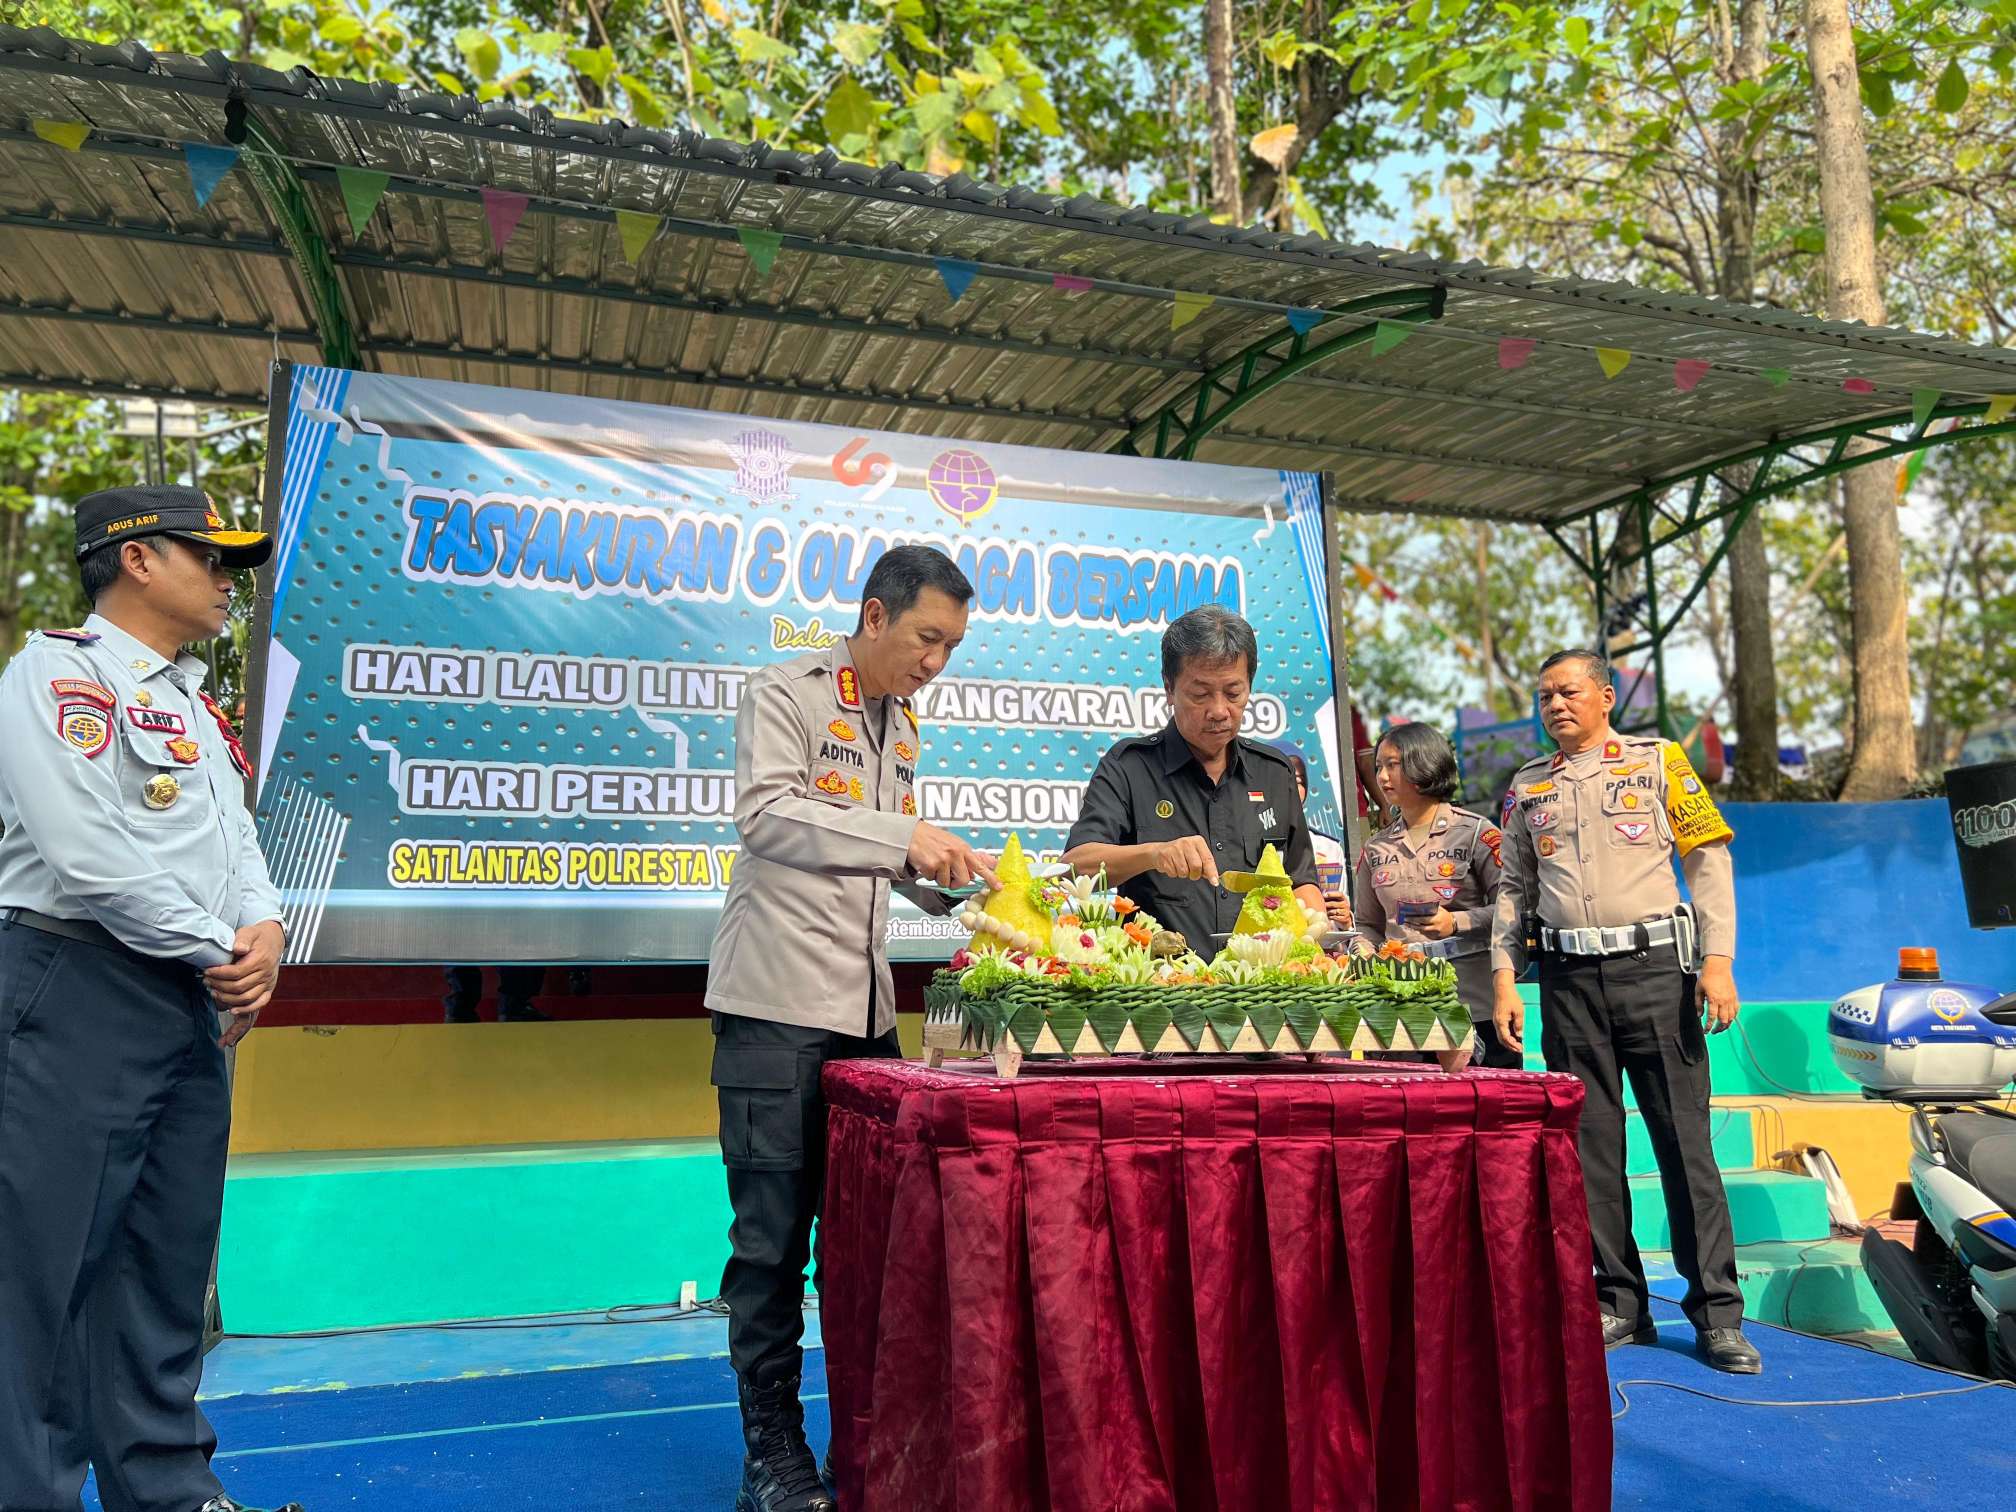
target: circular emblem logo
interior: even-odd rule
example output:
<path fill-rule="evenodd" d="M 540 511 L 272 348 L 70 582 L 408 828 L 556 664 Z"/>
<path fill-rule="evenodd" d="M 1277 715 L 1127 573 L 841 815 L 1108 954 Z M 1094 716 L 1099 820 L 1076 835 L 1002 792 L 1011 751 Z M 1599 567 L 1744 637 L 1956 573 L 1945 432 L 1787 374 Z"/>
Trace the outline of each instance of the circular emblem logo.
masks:
<path fill-rule="evenodd" d="M 1638 799 L 1636 793 L 1625 793 L 1622 797 L 1622 806 L 1627 809 L 1635 809 L 1638 805 Z"/>
<path fill-rule="evenodd" d="M 993 506 L 998 496 L 998 479 L 992 467 L 976 453 L 962 449 L 952 449 L 941 453 L 931 462 L 926 481 L 927 491 L 940 508 L 962 523 L 976 519 Z"/>
<path fill-rule="evenodd" d="M 148 779 L 143 786 L 143 800 L 149 809 L 164 810 L 172 806 L 179 797 L 181 789 L 180 783 L 172 774 L 160 773 Z"/>
<path fill-rule="evenodd" d="M 1446 878 L 1454 875 L 1456 870 L 1454 863 L 1446 861 L 1441 863 L 1438 869 L 1439 875 Z"/>
<path fill-rule="evenodd" d="M 1539 856 L 1550 857 L 1555 854 L 1556 846 L 1555 838 L 1549 834 L 1537 838 L 1536 849 Z"/>
<path fill-rule="evenodd" d="M 1928 1005 L 1933 1013 L 1943 1021 L 1950 1024 L 1958 1022 L 1969 1011 L 1966 999 L 1956 991 L 1942 988 L 1931 993 L 1928 999 Z"/>
<path fill-rule="evenodd" d="M 1167 819 L 1172 818 L 1174 811 L 1173 803 L 1165 799 L 1157 803 L 1155 811 L 1158 818 Z"/>

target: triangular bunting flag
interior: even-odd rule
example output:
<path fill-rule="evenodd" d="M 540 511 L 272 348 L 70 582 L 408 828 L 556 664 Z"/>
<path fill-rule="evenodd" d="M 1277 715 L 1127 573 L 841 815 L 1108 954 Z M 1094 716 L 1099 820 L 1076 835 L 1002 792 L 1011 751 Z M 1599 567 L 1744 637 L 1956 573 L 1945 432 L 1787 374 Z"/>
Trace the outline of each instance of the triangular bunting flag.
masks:
<path fill-rule="evenodd" d="M 1501 370 L 1511 371 L 1523 368 L 1529 360 L 1537 346 L 1537 340 L 1530 338 L 1509 337 L 1501 339 L 1498 345 L 1498 365 Z"/>
<path fill-rule="evenodd" d="M 35 135 L 43 140 L 69 151 L 77 151 L 92 132 L 92 126 L 82 122 L 35 119 L 31 123 Z"/>
<path fill-rule="evenodd" d="M 1941 391 L 1929 388 L 1919 388 L 1912 391 L 1912 412 L 1914 428 L 1923 429 L 1942 397 Z"/>
<path fill-rule="evenodd" d="M 1286 312 L 1286 319 L 1292 330 L 1299 334 L 1306 334 L 1323 320 L 1324 312 L 1320 310 L 1296 307 L 1291 307 Z"/>
<path fill-rule="evenodd" d="M 935 265 L 949 296 L 955 303 L 961 299 L 980 271 L 977 263 L 961 259 L 940 258 L 935 260 Z"/>
<path fill-rule="evenodd" d="M 1414 332 L 1414 327 L 1409 324 L 1380 320 L 1376 326 L 1371 345 L 1373 357 L 1382 356 L 1407 340 Z"/>
<path fill-rule="evenodd" d="M 759 276 L 768 276 L 781 247 L 783 238 L 782 233 L 774 230 L 754 228 L 738 228 L 738 239 Z"/>
<path fill-rule="evenodd" d="M 1857 395 L 1866 395 L 1873 394 L 1875 390 L 1875 385 L 1872 380 L 1862 377 L 1851 377 L 1844 380 L 1841 385 L 1842 390 L 1847 393 Z"/>
<path fill-rule="evenodd" d="M 1353 571 L 1361 586 L 1366 589 L 1373 589 L 1377 584 L 1376 576 L 1370 569 L 1362 564 L 1353 563 Z"/>
<path fill-rule="evenodd" d="M 1607 380 L 1613 380 L 1623 372 L 1631 360 L 1632 355 L 1628 350 L 1615 348 L 1597 347 L 1594 352 Z"/>
<path fill-rule="evenodd" d="M 1915 483 L 1929 454 L 1929 449 L 1921 449 L 1910 454 L 1900 468 L 1898 490 L 1900 494 L 1906 493 Z"/>
<path fill-rule="evenodd" d="M 1179 330 L 1195 319 L 1215 301 L 1216 296 L 1188 291 L 1177 291 L 1174 295 L 1171 318 L 1171 330 Z"/>
<path fill-rule="evenodd" d="M 661 215 L 618 208 L 614 213 L 626 260 L 634 265 L 638 263 L 644 250 L 655 236 L 662 223 Z"/>
<path fill-rule="evenodd" d="M 336 171 L 353 237 L 360 236 L 386 191 L 390 176 L 387 172 L 339 166 Z"/>
<path fill-rule="evenodd" d="M 1681 392 L 1691 392 L 1701 381 L 1711 369 L 1711 362 L 1699 359 L 1676 359 L 1673 368 L 1674 387 Z"/>
<path fill-rule="evenodd" d="M 1789 370 L 1781 368 L 1770 368 L 1761 370 L 1760 375 L 1765 381 L 1775 387 L 1783 387 L 1788 384 L 1791 376 Z"/>
<path fill-rule="evenodd" d="M 1053 275 L 1053 288 L 1068 294 L 1087 292 L 1093 287 L 1093 281 L 1088 277 L 1059 273 Z"/>
<path fill-rule="evenodd" d="M 219 184 L 239 159 L 240 151 L 235 147 L 220 147 L 184 143 L 183 150 L 196 204 L 199 208 L 205 206 Z"/>
<path fill-rule="evenodd" d="M 1987 410 L 1983 418 L 1985 423 L 1994 424 L 2006 419 L 2016 407 L 2016 394 L 1992 394 L 1988 396 L 1989 401 Z"/>
<path fill-rule="evenodd" d="M 485 188 L 480 191 L 485 215 L 496 247 L 503 250 L 529 207 L 530 197 L 523 193 Z"/>

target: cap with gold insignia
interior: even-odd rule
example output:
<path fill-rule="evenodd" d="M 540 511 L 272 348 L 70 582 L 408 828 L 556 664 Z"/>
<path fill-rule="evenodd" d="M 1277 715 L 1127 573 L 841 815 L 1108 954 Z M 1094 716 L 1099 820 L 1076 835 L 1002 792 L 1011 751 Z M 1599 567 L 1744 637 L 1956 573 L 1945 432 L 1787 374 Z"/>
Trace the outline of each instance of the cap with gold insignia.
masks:
<path fill-rule="evenodd" d="M 217 548 L 224 566 L 235 570 L 261 567 L 271 555 L 274 543 L 269 533 L 233 530 L 203 490 L 183 487 L 122 487 L 91 493 L 78 503 L 75 516 L 76 552 L 80 559 L 105 545 L 162 533 Z"/>

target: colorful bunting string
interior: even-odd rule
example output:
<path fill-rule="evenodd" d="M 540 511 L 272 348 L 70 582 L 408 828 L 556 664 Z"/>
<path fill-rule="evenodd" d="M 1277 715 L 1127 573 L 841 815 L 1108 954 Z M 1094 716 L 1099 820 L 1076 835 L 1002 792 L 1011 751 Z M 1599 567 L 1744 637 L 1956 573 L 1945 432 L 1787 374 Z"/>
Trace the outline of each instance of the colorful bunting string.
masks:
<path fill-rule="evenodd" d="M 1415 325 L 1385 320 L 1379 320 L 1376 325 L 1371 344 L 1372 355 L 1376 357 L 1383 356 L 1407 340 L 1415 332 Z"/>
<path fill-rule="evenodd" d="M 480 191 L 483 209 L 496 247 L 501 252 L 509 241 L 526 212 L 530 202 L 529 194 L 485 188 Z"/>
<path fill-rule="evenodd" d="M 738 240 L 759 276 L 767 277 L 781 248 L 783 240 L 782 233 L 772 229 L 742 227 L 737 229 Z"/>
<path fill-rule="evenodd" d="M 1171 331 L 1179 330 L 1194 320 L 1215 301 L 1215 296 L 1188 291 L 1175 291 L 1171 314 Z"/>
<path fill-rule="evenodd" d="M 360 235 L 391 185 L 391 173 L 301 158 L 299 162 L 333 170 L 354 235 Z M 196 205 L 205 206 L 242 155 L 237 147 L 180 142 Z M 531 207 L 530 194 L 483 187 L 477 192 L 496 247 L 502 251 Z M 665 224 L 664 216 L 619 209 L 612 212 L 626 258 L 634 264 Z M 63 150 L 78 152 L 95 133 L 89 122 L 35 118 L 30 123 L 35 136 Z M 959 301 L 982 272 L 997 271 L 1013 276 L 1025 270 L 989 270 L 971 259 L 937 258 L 933 263 L 952 301 Z M 757 228 L 736 228 L 736 234 L 758 274 L 767 276 L 783 243 L 782 232 Z M 1179 290 L 1166 292 L 1171 301 L 1170 330 L 1181 330 L 1219 300 L 1215 295 Z M 1327 310 L 1275 305 L 1234 297 L 1242 309 L 1278 309 L 1292 331 L 1303 336 L 1329 317 Z M 1509 336 L 1496 339 L 1497 367 L 1506 373 L 1526 368 L 1540 344 L 1536 338 Z M 1422 328 L 1407 321 L 1377 320 L 1370 345 L 1374 357 L 1386 355 Z M 1672 360 L 1674 390 L 1690 393 L 1720 364 L 1699 357 Z M 1919 387 L 1910 393 L 1913 424 L 1922 431 L 1946 395 L 1940 390 Z M 1625 372 L 1634 354 L 1625 348 L 1592 348 L 1607 380 Z M 1053 273 L 1049 281 L 1055 291 L 1072 296 L 1096 289 L 1099 281 L 1083 274 Z M 1989 394 L 1984 423 L 1998 424 L 2016 413 L 2016 394 Z M 1795 375 L 1784 367 L 1752 369 L 1731 366 L 1726 371 L 1748 373 L 1777 388 L 1786 387 Z M 1841 380 L 1840 391 L 1860 397 L 1877 393 L 1877 382 L 1862 375 Z M 1153 295 L 1164 292 L 1122 284 L 1116 292 Z M 541 213 L 568 214 L 568 206 L 547 202 Z M 1913 478 L 1924 454 L 1919 452 L 1906 466 Z M 1439 335 L 1468 334 L 1430 330 Z"/>
<path fill-rule="evenodd" d="M 205 207 L 218 186 L 240 157 L 240 150 L 235 147 L 222 147 L 185 143 L 182 148 L 196 204 L 200 208 Z"/>
<path fill-rule="evenodd" d="M 390 181 L 390 174 L 386 172 L 344 167 L 337 170 L 338 182 L 354 237 L 359 236 L 385 194 Z"/>
<path fill-rule="evenodd" d="M 57 121 L 37 118 L 30 123 L 36 137 L 69 151 L 77 152 L 92 133 L 92 126 L 82 122 Z"/>
<path fill-rule="evenodd" d="M 981 270 L 976 262 L 960 259 L 939 258 L 935 262 L 935 266 L 951 300 L 955 303 L 961 299 Z"/>
<path fill-rule="evenodd" d="M 622 209 L 614 211 L 617 228 L 626 260 L 634 265 L 638 263 L 645 249 L 656 235 L 663 221 L 661 215 Z"/>

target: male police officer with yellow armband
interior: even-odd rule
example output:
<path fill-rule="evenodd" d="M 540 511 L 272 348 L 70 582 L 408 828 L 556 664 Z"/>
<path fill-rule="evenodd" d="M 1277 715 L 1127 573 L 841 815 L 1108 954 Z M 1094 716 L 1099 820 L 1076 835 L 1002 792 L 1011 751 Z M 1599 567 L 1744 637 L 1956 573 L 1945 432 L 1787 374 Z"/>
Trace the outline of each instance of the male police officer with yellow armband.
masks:
<path fill-rule="evenodd" d="M 1728 827 L 1679 746 L 1657 737 L 1619 736 L 1609 725 L 1615 694 L 1607 662 L 1593 651 L 1559 651 L 1542 665 L 1540 712 L 1559 752 L 1530 761 L 1516 773 L 1503 812 L 1503 871 L 1493 935 L 1497 1029 L 1503 1043 L 1521 1049 L 1524 1012 L 1514 984 L 1525 962 L 1530 920 L 1539 955 L 1543 1053 L 1549 1070 L 1575 1073 L 1587 1089 L 1578 1140 L 1585 1178 L 1606 1347 L 1657 1340 L 1642 1263 L 1632 1236 L 1620 1073 L 1629 1077 L 1657 1159 L 1673 1238 L 1674 1261 L 1689 1286 L 1682 1305 L 1708 1364 L 1732 1373 L 1758 1373 L 1761 1357 L 1744 1336 L 1729 1209 L 1711 1146 L 1706 1023 L 1725 1030 L 1739 1012 L 1732 971 L 1736 916 Z M 1671 869 L 1678 853 L 1693 906 L 1683 904 Z"/>
<path fill-rule="evenodd" d="M 829 1059 L 901 1056 L 885 936 L 892 883 L 928 912 L 947 913 L 945 898 L 919 884 L 962 887 L 978 876 L 992 883 L 991 860 L 920 816 L 915 782 L 924 734 L 909 700 L 942 671 L 966 632 L 971 585 L 950 558 L 925 546 L 903 545 L 884 552 L 868 575 L 857 632 L 824 651 L 761 669 L 751 678 L 736 716 L 736 823 L 741 843 L 713 949 L 706 999 L 716 1035 L 712 1074 L 719 1096 L 721 1144 L 734 1218 L 721 1295 L 729 1310 L 730 1359 L 739 1381 L 746 1454 L 736 1512 L 832 1512 L 834 1504 L 805 1441 L 799 1394 L 805 1269 L 825 1171 L 826 1133 L 821 1074 Z"/>
<path fill-rule="evenodd" d="M 283 943 L 280 906 L 242 796 L 249 766 L 227 719 L 204 687 L 205 663 L 179 649 L 224 631 L 236 570 L 263 564 L 273 548 L 269 535 L 230 530 L 200 490 L 131 487 L 92 494 L 76 507 L 79 570 L 94 610 L 82 628 L 35 634 L 0 677 L 0 1131 L 0 1508 L 8 1512 L 75 1512 L 89 1463 L 105 1512 L 238 1512 L 208 1464 L 217 1442 L 197 1403 L 206 1286 L 219 1227 L 230 1116 L 224 1049 L 248 1032 L 274 989 Z"/>

